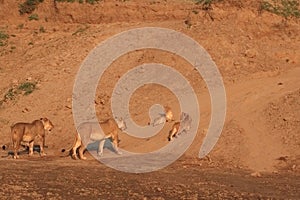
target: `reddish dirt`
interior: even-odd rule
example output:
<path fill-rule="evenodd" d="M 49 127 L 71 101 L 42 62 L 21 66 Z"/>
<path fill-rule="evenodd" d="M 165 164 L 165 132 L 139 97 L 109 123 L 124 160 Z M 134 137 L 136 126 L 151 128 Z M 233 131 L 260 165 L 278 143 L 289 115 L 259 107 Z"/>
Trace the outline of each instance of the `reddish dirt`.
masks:
<path fill-rule="evenodd" d="M 234 198 L 247 199 L 299 199 L 300 167 L 300 90 L 299 86 L 300 76 L 300 21 L 296 19 L 283 20 L 283 18 L 266 12 L 258 12 L 259 4 L 255 1 L 240 2 L 228 0 L 213 6 L 212 11 L 206 12 L 189 0 L 125 1 L 102 1 L 94 5 L 71 3 L 58 3 L 54 6 L 53 1 L 46 0 L 34 11 L 40 18 L 36 21 L 29 21 L 27 14 L 19 16 L 18 5 L 21 1 L 0 0 L 0 31 L 9 35 L 6 46 L 0 46 L 0 100 L 12 88 L 27 80 L 38 82 L 37 87 L 30 95 L 15 95 L 15 99 L 6 101 L 0 105 L 0 145 L 10 143 L 10 125 L 20 121 L 29 122 L 41 117 L 48 117 L 55 124 L 55 129 L 47 135 L 47 157 L 42 158 L 36 153 L 30 158 L 24 153 L 18 161 L 6 156 L 9 151 L 0 151 L 0 178 L 1 184 L 0 193 L 1 199 L 75 199 L 80 198 L 103 199 L 230 199 Z M 72 113 L 72 90 L 76 75 L 83 60 L 96 45 L 113 35 L 132 28 L 148 26 L 169 28 L 184 33 L 197 41 L 207 50 L 218 67 L 223 77 L 227 94 L 227 107 L 226 122 L 218 143 L 206 159 L 197 158 L 211 115 L 209 95 L 205 83 L 187 62 L 178 56 L 156 50 L 144 50 L 129 53 L 121 57 L 112 64 L 100 80 L 95 101 L 98 119 L 102 120 L 111 116 L 110 100 L 113 88 L 119 78 L 130 69 L 143 63 L 156 62 L 171 66 L 180 72 L 189 80 L 195 91 L 201 108 L 201 119 L 196 139 L 186 153 L 177 161 L 168 167 L 158 171 L 144 174 L 131 174 L 115 171 L 96 161 L 89 155 L 87 161 L 73 160 L 61 153 L 61 149 L 70 147 L 73 142 L 75 131 Z M 173 108 L 175 117 L 179 117 L 178 103 L 172 93 L 165 88 L 154 85 L 146 85 L 135 92 L 130 103 L 130 113 L 137 123 L 144 125 L 149 122 L 148 109 L 154 103 L 167 104 Z M 166 132 L 172 125 L 167 123 L 162 132 L 149 139 L 136 139 L 121 133 L 120 147 L 135 152 L 149 152 L 168 144 Z"/>

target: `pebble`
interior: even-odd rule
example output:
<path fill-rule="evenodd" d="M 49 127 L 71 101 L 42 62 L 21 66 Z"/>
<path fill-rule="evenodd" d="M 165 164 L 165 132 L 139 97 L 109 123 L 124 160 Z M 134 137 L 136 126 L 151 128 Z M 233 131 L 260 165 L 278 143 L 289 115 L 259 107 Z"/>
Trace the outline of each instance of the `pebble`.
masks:
<path fill-rule="evenodd" d="M 259 172 L 254 172 L 250 174 L 250 176 L 255 177 L 262 177 L 261 173 Z"/>
<path fill-rule="evenodd" d="M 257 56 L 258 52 L 254 49 L 247 49 L 245 52 L 245 56 L 249 58 L 255 58 Z"/>
<path fill-rule="evenodd" d="M 29 109 L 25 107 L 22 111 L 24 113 L 26 113 L 30 111 Z"/>

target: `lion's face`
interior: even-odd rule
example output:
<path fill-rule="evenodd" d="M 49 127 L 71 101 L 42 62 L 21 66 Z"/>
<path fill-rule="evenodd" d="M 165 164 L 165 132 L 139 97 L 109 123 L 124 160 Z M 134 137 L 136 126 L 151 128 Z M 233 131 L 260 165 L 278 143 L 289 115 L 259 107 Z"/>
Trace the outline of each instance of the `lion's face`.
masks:
<path fill-rule="evenodd" d="M 123 131 L 127 129 L 127 126 L 123 118 L 118 119 L 118 117 L 116 120 L 118 127 L 121 131 Z"/>
<path fill-rule="evenodd" d="M 54 126 L 50 120 L 46 118 L 42 118 L 40 119 L 43 123 L 44 127 L 45 130 L 50 131 L 54 128 Z"/>

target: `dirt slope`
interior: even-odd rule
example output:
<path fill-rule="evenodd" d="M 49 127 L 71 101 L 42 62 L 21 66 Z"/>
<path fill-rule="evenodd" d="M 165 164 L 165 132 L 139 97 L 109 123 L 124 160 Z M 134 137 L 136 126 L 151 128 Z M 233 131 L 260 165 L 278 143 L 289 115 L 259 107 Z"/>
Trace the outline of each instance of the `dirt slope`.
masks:
<path fill-rule="evenodd" d="M 55 125 L 53 132 L 47 135 L 48 155 L 53 156 L 61 155 L 60 150 L 72 144 L 75 131 L 71 106 L 72 91 L 76 74 L 83 60 L 96 45 L 113 35 L 122 31 L 137 27 L 155 26 L 173 29 L 184 33 L 193 38 L 207 50 L 217 65 L 223 77 L 227 94 L 227 111 L 226 122 L 220 139 L 210 156 L 214 166 L 220 168 L 233 168 L 269 172 L 290 170 L 299 175 L 300 169 L 300 143 L 299 139 L 300 127 L 300 95 L 299 91 L 300 71 L 300 21 L 295 19 L 284 21 L 281 17 L 265 12 L 259 13 L 257 9 L 258 4 L 255 0 L 244 3 L 229 1 L 215 5 L 211 11 L 207 13 L 190 1 L 167 0 L 147 1 L 102 1 L 94 5 L 62 3 L 53 4 L 53 1 L 46 0 L 33 12 L 38 14 L 39 20 L 28 20 L 28 14 L 20 16 L 18 12 L 18 5 L 21 1 L 1 0 L 0 5 L 0 31 L 7 33 L 9 37 L 5 46 L 0 47 L 0 99 L 12 88 L 16 87 L 25 81 L 37 82 L 37 88 L 29 95 L 16 94 L 13 100 L 6 100 L 0 107 L 0 145 L 10 142 L 9 126 L 18 121 L 30 121 L 45 116 L 51 119 Z M 128 70 L 143 63 L 156 62 L 171 66 L 183 74 L 191 83 L 199 100 L 202 115 L 197 137 L 184 158 L 197 156 L 201 144 L 210 119 L 210 105 L 209 96 L 204 82 L 186 61 L 175 55 L 155 50 L 144 50 L 126 54 L 113 63 L 105 73 L 99 84 L 95 101 L 99 119 L 111 117 L 110 102 L 112 90 L 117 80 Z M 168 103 L 174 110 L 178 118 L 178 103 L 169 91 L 158 86 L 146 86 L 136 91 L 131 100 L 130 111 L 137 123 L 146 124 L 149 120 L 147 113 L 149 106 L 159 99 L 159 102 Z M 124 134 L 121 135 L 121 148 L 137 152 L 151 151 L 167 144 L 166 133 L 172 124 L 167 124 L 162 133 L 148 140 L 130 138 Z M 0 155 L 7 155 L 3 150 Z"/>

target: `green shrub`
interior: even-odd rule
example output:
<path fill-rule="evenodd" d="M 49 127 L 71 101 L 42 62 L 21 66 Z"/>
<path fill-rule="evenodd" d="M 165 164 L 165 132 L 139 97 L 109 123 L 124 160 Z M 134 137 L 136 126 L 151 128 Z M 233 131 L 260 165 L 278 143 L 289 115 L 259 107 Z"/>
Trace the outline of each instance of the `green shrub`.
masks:
<path fill-rule="evenodd" d="M 36 87 L 36 83 L 34 82 L 23 82 L 25 83 L 21 83 L 18 87 L 17 89 L 20 91 L 24 92 L 24 95 L 26 95 L 30 94 L 34 91 Z"/>

